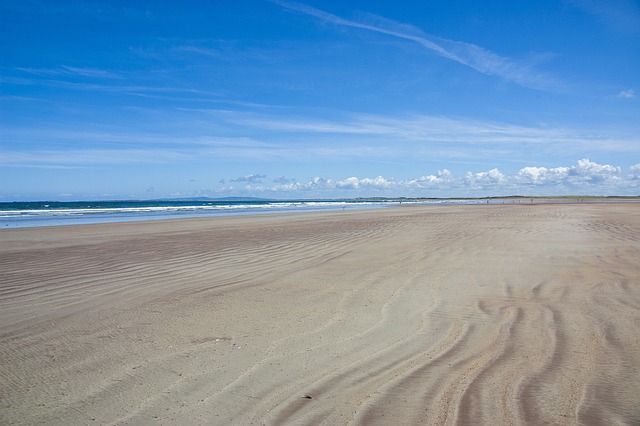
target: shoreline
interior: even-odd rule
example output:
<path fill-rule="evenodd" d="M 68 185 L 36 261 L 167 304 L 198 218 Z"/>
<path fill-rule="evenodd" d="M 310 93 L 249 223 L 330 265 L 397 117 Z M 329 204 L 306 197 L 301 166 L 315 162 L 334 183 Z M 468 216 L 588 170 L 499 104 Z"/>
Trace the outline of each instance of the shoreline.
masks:
<path fill-rule="evenodd" d="M 0 422 L 14 424 L 129 423 L 262 424 L 388 424 L 390 418 L 402 424 L 445 424 L 449 423 L 514 424 L 639 423 L 640 307 L 640 217 L 631 203 L 579 203 L 404 206 L 395 208 L 218 217 L 0 230 L 0 378 Z"/>
<path fill-rule="evenodd" d="M 0 209 L 0 230 L 21 228 L 82 225 L 109 223 L 119 223 L 198 218 L 214 218 L 218 217 L 302 213 L 349 210 L 362 210 L 410 206 L 444 205 L 517 204 L 527 205 L 540 204 L 617 204 L 640 203 L 640 197 L 630 197 L 616 196 L 604 197 L 594 196 L 580 197 L 576 196 L 530 197 L 513 196 L 509 197 L 463 198 L 369 198 L 322 200 L 258 200 L 254 201 L 242 200 L 237 202 L 243 203 L 232 208 L 224 205 L 220 206 L 221 210 L 207 211 L 211 208 L 202 200 L 193 201 L 204 205 L 188 207 L 188 200 L 177 200 L 178 205 L 172 206 L 170 200 L 149 200 L 148 203 L 170 203 L 163 208 L 158 206 L 144 208 L 145 201 L 133 200 L 129 201 L 63 202 L 58 205 L 89 205 L 90 208 L 63 209 L 59 206 L 51 210 L 30 210 Z M 50 202 L 15 202 L 16 205 L 33 204 L 48 208 Z M 123 207 L 133 202 L 135 208 Z M 251 202 L 257 202 L 258 206 L 251 206 Z M 0 205 L 10 205 L 15 203 L 0 203 Z M 120 207 L 112 207 L 113 202 Z M 225 201 L 212 201 L 220 204 Z"/>

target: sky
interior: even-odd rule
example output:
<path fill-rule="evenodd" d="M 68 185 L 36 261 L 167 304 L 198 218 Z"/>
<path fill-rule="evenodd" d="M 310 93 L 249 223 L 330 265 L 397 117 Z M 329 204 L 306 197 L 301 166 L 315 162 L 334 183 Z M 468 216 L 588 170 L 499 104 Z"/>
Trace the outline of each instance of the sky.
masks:
<path fill-rule="evenodd" d="M 318 0 L 168 1 L 0 0 L 0 201 L 35 200 L 134 199 L 243 196 L 272 198 L 415 197 L 474 197 L 516 195 L 640 195 L 640 3 L 636 0 L 542 0 L 500 1 L 452 0 L 340 1 Z"/>

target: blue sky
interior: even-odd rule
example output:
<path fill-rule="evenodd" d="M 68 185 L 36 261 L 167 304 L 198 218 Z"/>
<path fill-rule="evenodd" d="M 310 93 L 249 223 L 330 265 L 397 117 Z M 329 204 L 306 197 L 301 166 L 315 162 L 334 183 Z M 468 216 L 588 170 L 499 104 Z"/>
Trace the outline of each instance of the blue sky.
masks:
<path fill-rule="evenodd" d="M 251 196 L 281 198 L 385 196 L 457 197 L 462 196 L 594 194 L 598 195 L 640 195 L 640 2 L 629 0 L 447 1 L 305 1 L 266 0 L 189 2 L 0 0 L 0 201 L 12 200 Z"/>

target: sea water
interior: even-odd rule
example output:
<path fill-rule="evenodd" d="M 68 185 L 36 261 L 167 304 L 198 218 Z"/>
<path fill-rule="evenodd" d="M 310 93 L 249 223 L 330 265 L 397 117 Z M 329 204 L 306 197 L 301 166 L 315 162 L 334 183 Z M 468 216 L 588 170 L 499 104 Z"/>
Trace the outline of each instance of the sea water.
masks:
<path fill-rule="evenodd" d="M 0 228 L 52 226 L 166 219 L 267 213 L 378 208 L 401 204 L 466 203 L 477 203 L 477 200 L 368 200 L 362 199 L 340 200 L 273 200 L 254 199 L 250 200 L 167 200 L 81 201 L 63 202 L 59 201 L 39 202 L 0 202 Z"/>
<path fill-rule="evenodd" d="M 379 202 L 360 200 L 356 201 L 338 200 L 291 200 L 285 201 L 263 200 L 136 200 L 127 200 L 123 201 L 84 201 L 62 202 L 57 201 L 39 202 L 0 202 L 0 228 L 17 227 L 57 226 L 62 225 L 104 223 L 213 216 L 270 213 L 283 212 L 363 208 L 387 205 Z"/>

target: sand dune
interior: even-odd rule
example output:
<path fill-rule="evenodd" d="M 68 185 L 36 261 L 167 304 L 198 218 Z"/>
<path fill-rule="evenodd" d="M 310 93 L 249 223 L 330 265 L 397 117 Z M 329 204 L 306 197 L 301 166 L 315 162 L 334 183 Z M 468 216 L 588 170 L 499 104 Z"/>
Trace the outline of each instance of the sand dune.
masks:
<path fill-rule="evenodd" d="M 404 207 L 380 210 L 335 212 L 0 230 L 0 424 L 7 424 L 344 424 L 627 424 L 640 424 L 640 215 L 638 204 L 570 204 Z"/>

